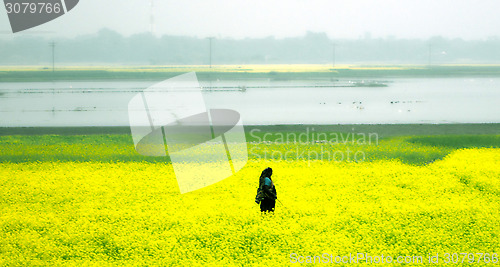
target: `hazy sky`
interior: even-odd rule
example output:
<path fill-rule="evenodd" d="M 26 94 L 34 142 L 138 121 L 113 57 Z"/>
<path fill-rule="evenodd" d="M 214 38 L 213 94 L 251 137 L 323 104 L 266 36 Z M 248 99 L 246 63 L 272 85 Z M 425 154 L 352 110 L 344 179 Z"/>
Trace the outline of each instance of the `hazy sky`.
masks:
<path fill-rule="evenodd" d="M 392 36 L 403 38 L 426 38 L 438 35 L 452 38 L 481 39 L 493 36 L 500 36 L 500 0 L 317 0 L 154 0 L 155 35 L 170 34 L 203 37 L 209 36 L 238 38 L 275 36 L 279 38 L 304 35 L 307 31 L 326 32 L 330 38 L 357 38 L 369 32 L 373 38 Z M 142 32 L 150 31 L 151 0 L 81 0 L 77 7 L 67 14 L 53 21 L 21 34 L 31 34 L 50 31 L 55 35 L 73 36 L 92 33 L 102 28 L 108 28 L 126 35 Z M 0 31 L 3 36 L 11 35 L 9 22 L 4 7 L 0 12 Z"/>

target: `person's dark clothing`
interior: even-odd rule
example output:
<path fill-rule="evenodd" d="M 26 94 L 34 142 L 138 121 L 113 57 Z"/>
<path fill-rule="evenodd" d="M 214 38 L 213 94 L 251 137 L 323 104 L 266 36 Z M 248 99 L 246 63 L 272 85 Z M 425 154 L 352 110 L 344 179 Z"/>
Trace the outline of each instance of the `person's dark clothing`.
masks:
<path fill-rule="evenodd" d="M 263 197 L 260 203 L 260 206 L 261 212 L 267 212 L 265 211 L 273 212 L 275 208 L 275 205 L 277 197 L 277 193 L 274 185 L 271 179 L 267 177 L 266 176 L 263 180 L 262 187 L 261 189 L 263 193 Z"/>
<path fill-rule="evenodd" d="M 261 201 L 260 206 L 261 212 L 274 212 L 275 206 L 275 199 L 267 198 L 265 198 Z"/>

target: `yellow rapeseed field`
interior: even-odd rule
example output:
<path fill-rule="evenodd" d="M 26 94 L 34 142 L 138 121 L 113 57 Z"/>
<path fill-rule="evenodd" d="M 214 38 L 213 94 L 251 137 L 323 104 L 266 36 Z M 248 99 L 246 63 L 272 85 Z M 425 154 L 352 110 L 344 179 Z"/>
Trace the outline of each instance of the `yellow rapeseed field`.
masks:
<path fill-rule="evenodd" d="M 389 159 L 369 162 L 348 162 L 251 159 L 241 171 L 226 180 L 200 190 L 180 195 L 171 163 L 155 162 L 85 162 L 63 161 L 0 163 L 0 265 L 7 265 L 128 265 L 179 265 L 186 266 L 257 265 L 264 266 L 289 265 L 300 256 L 329 254 L 333 257 L 358 253 L 396 257 L 402 255 L 423 256 L 424 261 L 439 252 L 441 265 L 444 253 L 498 253 L 500 240 L 500 150 L 492 148 L 457 150 L 442 159 L 426 165 L 416 166 Z M 263 216 L 254 201 L 259 175 L 264 167 L 272 167 L 279 200 L 275 214 Z"/>

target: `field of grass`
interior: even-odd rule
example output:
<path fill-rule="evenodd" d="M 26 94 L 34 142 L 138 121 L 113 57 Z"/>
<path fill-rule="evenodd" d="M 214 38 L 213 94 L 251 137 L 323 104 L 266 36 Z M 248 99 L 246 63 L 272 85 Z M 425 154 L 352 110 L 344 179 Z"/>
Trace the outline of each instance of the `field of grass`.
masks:
<path fill-rule="evenodd" d="M 195 71 L 200 80 L 213 80 L 222 79 L 227 80 L 254 79 L 289 80 L 308 80 L 350 78 L 364 78 L 419 77 L 434 77 L 481 76 L 496 77 L 500 76 L 500 65 L 434 65 L 430 66 L 424 65 L 335 65 L 337 66 L 314 64 L 291 64 L 287 65 L 217 65 L 210 68 L 205 65 L 155 66 L 61 66 L 56 68 L 54 73 L 51 68 L 36 66 L 0 66 L 0 80 L 7 82 L 27 82 L 63 80 L 163 80 L 183 73 Z"/>
<path fill-rule="evenodd" d="M 284 142 L 279 133 L 286 135 L 293 131 L 277 131 L 265 137 L 263 132 L 247 134 L 249 161 L 241 171 L 223 181 L 199 190 L 181 195 L 169 159 L 140 156 L 135 151 L 129 134 L 82 135 L 0 135 L 0 265 L 125 265 L 250 265 L 273 266 L 288 265 L 301 255 L 337 256 L 360 253 L 366 256 L 391 256 L 394 264 L 398 256 L 421 256 L 425 264 L 429 255 L 439 254 L 439 264 L 447 262 L 446 253 L 458 253 L 460 264 L 463 260 L 461 252 L 489 254 L 474 254 L 474 262 L 479 266 L 488 261 L 498 263 L 500 229 L 500 135 L 387 136 L 367 144 L 360 135 L 346 142 L 339 141 L 350 132 L 336 132 L 339 142 L 334 142 L 335 134 L 326 139 L 316 138 L 307 142 Z M 262 215 L 254 201 L 259 174 L 266 167 L 273 167 L 279 201 L 275 215 Z M 344 155 L 349 151 L 363 151 L 365 158 L 356 160 L 317 158 L 320 153 L 336 151 Z M 300 156 L 278 156 L 297 149 L 305 152 Z"/>

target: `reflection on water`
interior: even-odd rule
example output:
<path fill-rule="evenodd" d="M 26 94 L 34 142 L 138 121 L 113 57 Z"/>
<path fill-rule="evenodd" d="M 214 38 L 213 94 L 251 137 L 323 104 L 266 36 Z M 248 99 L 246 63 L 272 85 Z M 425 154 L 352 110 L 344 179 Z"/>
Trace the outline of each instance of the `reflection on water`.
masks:
<path fill-rule="evenodd" d="M 239 111 L 245 124 L 336 124 L 359 123 L 475 123 L 500 122 L 500 78 L 441 78 L 427 79 L 416 78 L 412 79 L 394 79 L 390 81 L 337 81 L 333 82 L 319 81 L 279 81 L 239 81 L 201 82 L 208 108 L 225 108 Z M 137 81 L 75 82 L 16 83 L 0 83 L 0 126 L 128 126 L 128 102 L 135 95 L 156 82 Z"/>

